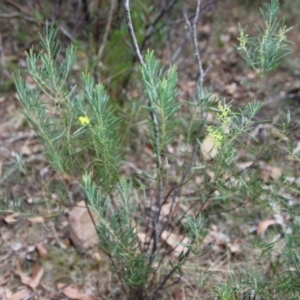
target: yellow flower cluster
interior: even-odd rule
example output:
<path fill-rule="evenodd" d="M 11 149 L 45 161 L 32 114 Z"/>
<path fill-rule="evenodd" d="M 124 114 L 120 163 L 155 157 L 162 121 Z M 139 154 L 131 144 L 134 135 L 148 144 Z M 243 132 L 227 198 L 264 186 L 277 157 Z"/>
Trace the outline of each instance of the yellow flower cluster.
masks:
<path fill-rule="evenodd" d="M 87 125 L 91 124 L 90 123 L 90 121 L 88 117 L 84 116 L 80 116 L 78 119 L 80 123 L 82 126 Z"/>
<path fill-rule="evenodd" d="M 246 46 L 248 42 L 248 39 L 249 35 L 244 32 L 246 31 L 239 26 L 240 36 L 237 38 L 240 44 L 240 48 L 243 48 L 246 52 Z"/>
<path fill-rule="evenodd" d="M 224 143 L 226 135 L 229 131 L 231 119 L 231 110 L 229 105 L 223 104 L 225 105 L 219 104 L 218 108 L 219 108 L 220 113 L 217 113 L 217 118 L 221 124 L 221 126 L 219 127 L 209 126 L 207 129 L 208 133 L 208 137 L 213 143 L 213 147 L 216 149 L 220 148 Z"/>
<path fill-rule="evenodd" d="M 220 129 L 212 127 L 208 127 L 207 129 L 209 134 L 209 136 L 213 142 L 214 146 L 216 149 L 220 147 L 222 144 L 224 140 L 224 135 L 222 131 Z"/>
<path fill-rule="evenodd" d="M 223 126 L 226 125 L 231 122 L 231 111 L 230 106 L 226 105 L 219 104 L 218 107 L 220 111 L 217 115 L 217 117 L 220 122 Z"/>
<path fill-rule="evenodd" d="M 287 31 L 286 26 L 284 26 L 280 28 L 279 31 L 277 44 L 277 48 L 279 49 L 281 45 L 281 43 L 285 41 L 286 40 L 286 36 L 285 34 L 288 30 Z"/>

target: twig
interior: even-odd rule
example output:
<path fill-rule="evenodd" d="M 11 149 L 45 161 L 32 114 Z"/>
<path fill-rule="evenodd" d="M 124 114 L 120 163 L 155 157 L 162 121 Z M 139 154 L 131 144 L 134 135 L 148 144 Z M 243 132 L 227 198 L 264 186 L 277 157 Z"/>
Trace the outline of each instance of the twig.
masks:
<path fill-rule="evenodd" d="M 153 21 L 152 23 L 147 26 L 147 30 L 144 38 L 141 44 L 141 48 L 140 46 L 141 52 L 145 47 L 146 43 L 152 35 L 156 24 L 157 24 L 167 11 L 169 11 L 178 1 L 179 0 L 174 0 L 169 3 L 166 4 Z"/>
<path fill-rule="evenodd" d="M 203 95 L 203 86 L 204 78 L 207 72 L 203 70 L 203 69 L 197 38 L 197 23 L 198 23 L 201 10 L 201 0 L 197 0 L 197 4 L 196 11 L 192 24 L 191 23 L 188 18 L 186 12 L 184 13 L 184 17 L 191 34 L 196 58 L 199 72 L 200 97 L 204 96 Z M 171 214 L 175 199 L 178 195 L 185 180 L 192 167 L 199 149 L 199 144 L 197 140 L 196 140 L 193 146 L 192 154 L 190 160 L 190 161 L 183 174 L 180 182 L 177 189 L 175 190 L 172 201 L 170 212 Z M 203 128 L 203 124 L 201 124 L 197 131 L 197 136 L 199 136 Z M 204 116 L 201 117 L 205 120 Z M 169 219 L 169 214 L 168 217 Z"/>
<path fill-rule="evenodd" d="M 201 97 L 203 96 L 202 91 L 203 93 L 203 84 L 206 73 L 203 69 L 200 53 L 197 41 L 197 24 L 199 20 L 200 12 L 201 0 L 197 0 L 196 12 L 191 25 L 191 23 L 187 17 L 187 13 L 185 11 L 184 15 L 186 22 L 191 34 L 196 58 L 199 72 L 200 96 Z M 188 165 L 183 173 L 182 177 L 173 195 L 170 210 L 165 223 L 162 229 L 160 234 L 162 233 L 169 222 L 172 214 L 175 203 L 176 198 L 180 192 L 182 186 L 186 179 L 186 178 L 190 171 L 196 158 L 199 148 L 199 144 L 197 139 L 193 145 L 192 154 Z M 203 128 L 203 124 L 199 126 L 197 132 L 197 136 L 199 136 Z M 202 117 L 204 120 L 205 118 L 203 115 Z"/>
<path fill-rule="evenodd" d="M 13 18 L 20 17 L 20 14 L 18 13 L 10 13 L 8 14 L 0 14 L 0 18 L 10 18 L 8 19 Z"/>
<path fill-rule="evenodd" d="M 97 231 L 97 225 L 95 221 L 94 217 L 92 213 L 91 208 L 89 205 L 89 202 L 87 198 L 85 196 L 84 200 L 85 204 L 89 217 L 90 217 L 93 224 L 93 226 Z M 108 251 L 103 248 L 102 249 L 108 257 L 109 261 L 109 262 L 113 267 L 116 271 L 117 269 L 117 267 L 113 259 L 113 256 Z M 122 282 L 121 276 L 119 272 L 117 272 L 117 276 L 119 277 L 120 282 Z M 127 294 L 126 290 L 124 286 L 125 285 L 122 285 L 122 289 L 125 294 Z"/>
<path fill-rule="evenodd" d="M 191 25 L 190 19 L 189 21 L 186 11 L 184 14 L 184 16 L 187 25 L 191 34 L 196 58 L 199 72 L 199 78 L 201 90 L 202 90 L 204 78 L 206 72 L 204 72 L 201 59 L 199 48 L 197 40 L 197 24 L 199 20 L 201 1 L 202 0 L 197 0 L 197 3 L 196 12 Z"/>
<path fill-rule="evenodd" d="M 100 46 L 98 51 L 97 58 L 100 62 L 103 54 L 106 44 L 108 36 L 111 26 L 113 18 L 113 15 L 115 7 L 115 0 L 111 0 L 111 3 L 108 18 L 105 29 L 101 46 Z"/>
<path fill-rule="evenodd" d="M 158 241 L 159 237 L 158 230 L 158 224 L 160 213 L 161 204 L 163 196 L 162 197 L 163 190 L 162 167 L 161 155 L 157 155 L 156 159 L 157 181 L 158 193 L 157 191 L 156 203 L 154 208 L 153 225 L 153 245 L 149 260 L 150 265 L 153 262 L 157 248 Z M 144 65 L 144 61 L 139 48 L 134 31 L 131 18 L 130 11 L 129 0 L 124 0 L 124 5 L 126 21 L 129 33 L 134 50 L 135 54 L 140 65 L 142 66 Z M 153 125 L 154 136 L 155 142 L 155 148 L 160 149 L 159 129 L 158 122 L 156 115 L 154 112 L 151 101 L 152 100 L 148 99 L 148 105 L 151 118 Z"/>
<path fill-rule="evenodd" d="M 5 53 L 2 40 L 2 35 L 0 31 L 0 64 L 3 68 L 3 70 L 6 65 L 5 58 Z"/>
<path fill-rule="evenodd" d="M 182 255 L 179 259 L 179 261 L 167 274 L 159 285 L 156 289 L 152 298 L 153 299 L 158 299 L 160 292 L 164 287 L 164 286 L 166 283 L 171 277 L 179 267 L 177 266 L 183 264 L 184 262 L 187 258 L 189 256 L 190 250 L 188 249 L 186 253 Z M 191 244 L 195 243 L 193 242 L 195 241 L 191 241 Z"/>
<path fill-rule="evenodd" d="M 272 97 L 270 97 L 267 101 L 263 102 L 262 106 L 266 106 L 274 102 L 290 99 L 296 99 L 294 100 L 300 99 L 300 93 L 292 93 L 294 94 L 289 94 L 284 96 Z"/>
<path fill-rule="evenodd" d="M 265 156 L 268 152 L 270 152 L 278 145 L 281 140 L 278 141 L 272 145 L 258 157 L 252 163 L 252 164 L 244 169 L 241 170 L 236 173 L 236 177 L 240 176 L 240 175 L 249 170 L 253 168 L 261 158 Z M 215 191 L 216 189 L 213 187 L 212 186 L 210 190 L 208 193 L 205 197 L 204 203 L 201 206 L 196 214 L 196 217 L 198 217 L 202 211 L 208 201 L 210 197 Z M 198 204 L 196 200 L 195 203 L 190 206 L 187 210 L 185 210 L 181 217 L 180 217 L 174 226 L 175 227 L 179 225 L 187 213 L 194 207 Z M 229 176 L 225 181 L 225 183 L 226 183 L 233 177 Z M 223 212 L 219 212 L 220 215 Z"/>
<path fill-rule="evenodd" d="M 179 65 L 179 64 L 183 59 L 181 56 L 178 61 L 177 58 L 184 47 L 185 47 L 187 40 L 188 37 L 186 36 L 183 38 L 182 39 L 180 45 L 177 46 L 175 51 L 172 55 L 170 60 L 172 64 L 174 64 Z"/>
<path fill-rule="evenodd" d="M 184 16 L 192 37 L 194 49 L 198 67 L 199 73 L 200 97 L 204 96 L 203 95 L 203 86 L 204 78 L 207 72 L 204 72 L 201 60 L 200 53 L 197 41 L 197 25 L 199 18 L 200 12 L 201 0 L 197 0 L 197 6 L 195 16 L 191 25 L 186 13 L 184 13 Z M 171 206 L 167 219 L 160 233 L 161 234 L 169 222 L 175 203 L 176 198 L 179 193 L 181 189 L 182 185 L 191 169 L 196 157 L 198 151 L 199 145 L 198 141 L 195 141 L 190 161 L 182 176 L 181 180 L 173 195 Z M 155 300 L 164 286 L 169 279 L 175 272 L 177 270 L 177 266 L 174 266 L 168 273 L 163 280 L 156 290 L 154 294 L 154 298 Z M 190 250 L 188 250 L 184 255 L 180 263 L 184 260 L 189 256 Z M 197 131 L 198 135 L 202 132 L 203 125 L 200 125 Z M 201 208 L 200 213 L 205 204 L 204 202 Z M 209 197 L 208 195 L 205 202 L 207 201 Z M 181 219 L 186 215 L 184 213 Z M 190 243 L 193 244 L 193 241 Z"/>
<path fill-rule="evenodd" d="M 129 0 L 125 0 L 124 3 L 125 14 L 126 22 L 128 29 L 129 33 L 133 48 L 137 58 L 140 65 L 144 65 L 143 57 L 142 56 L 139 48 L 137 42 L 133 27 L 130 13 Z"/>
<path fill-rule="evenodd" d="M 252 169 L 261 158 L 262 157 L 267 153 L 272 150 L 275 146 L 279 144 L 280 140 L 274 144 L 267 150 L 260 155 L 251 165 L 244 169 L 237 172 L 236 177 L 248 170 Z M 214 186 L 213 186 L 205 197 L 205 199 L 201 206 L 198 210 L 196 214 L 197 218 L 201 213 L 208 202 L 210 198 L 215 191 L 216 190 Z M 198 203 L 196 200 L 187 210 L 186 209 L 180 218 L 179 218 L 174 226 L 175 229 L 181 222 L 190 210 L 191 211 Z M 232 211 L 238 208 L 243 206 L 246 202 L 244 201 L 236 206 L 224 211 L 215 213 L 209 214 L 209 216 L 214 215 L 220 215 L 227 212 Z M 177 245 L 175 248 L 166 253 L 166 257 L 167 256 L 177 248 Z M 164 258 L 163 256 L 158 263 L 159 266 L 161 264 Z M 227 182 L 233 177 L 228 177 L 225 182 Z M 182 187 L 178 186 L 178 189 Z M 170 235 L 169 235 L 166 240 L 168 239 Z M 183 239 L 179 242 L 181 243 Z M 175 190 L 176 194 L 177 190 Z"/>
<path fill-rule="evenodd" d="M 141 41 L 140 52 L 142 52 L 143 51 L 145 47 L 147 42 L 155 33 L 160 31 L 162 29 L 161 28 L 165 27 L 165 24 L 161 25 L 160 28 L 155 29 L 155 27 L 167 11 L 171 9 L 179 0 L 174 0 L 164 6 L 163 8 L 154 19 L 153 21 L 145 26 L 147 28 L 145 36 L 142 42 Z M 131 77 L 131 76 L 129 73 L 123 82 L 123 89 L 126 90 L 128 84 Z M 137 60 L 137 56 L 134 56 L 132 60 L 132 65 L 134 65 L 135 64 Z"/>
<path fill-rule="evenodd" d="M 88 4 L 87 0 L 82 0 L 82 10 L 84 14 L 85 20 L 87 22 L 89 22 L 90 17 L 89 13 Z"/>
<path fill-rule="evenodd" d="M 60 24 L 59 29 L 66 37 L 70 39 L 70 41 L 75 42 L 75 39 L 71 33 L 65 28 L 61 25 Z"/>
<path fill-rule="evenodd" d="M 25 12 L 30 15 L 31 15 L 29 11 L 25 8 L 11 0 L 5 0 L 6 2 L 17 8 L 21 11 Z"/>
<path fill-rule="evenodd" d="M 62 249 L 66 249 L 67 247 L 64 243 L 60 241 L 54 226 L 53 222 L 50 222 L 48 225 L 52 231 L 53 236 L 56 242 Z"/>

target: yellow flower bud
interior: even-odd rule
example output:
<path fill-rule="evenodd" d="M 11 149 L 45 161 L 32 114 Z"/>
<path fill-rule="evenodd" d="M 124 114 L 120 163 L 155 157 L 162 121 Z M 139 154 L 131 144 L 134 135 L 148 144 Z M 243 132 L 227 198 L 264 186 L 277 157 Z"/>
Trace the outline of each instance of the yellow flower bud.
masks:
<path fill-rule="evenodd" d="M 78 119 L 82 126 L 90 124 L 90 121 L 88 117 L 84 116 L 80 116 Z"/>

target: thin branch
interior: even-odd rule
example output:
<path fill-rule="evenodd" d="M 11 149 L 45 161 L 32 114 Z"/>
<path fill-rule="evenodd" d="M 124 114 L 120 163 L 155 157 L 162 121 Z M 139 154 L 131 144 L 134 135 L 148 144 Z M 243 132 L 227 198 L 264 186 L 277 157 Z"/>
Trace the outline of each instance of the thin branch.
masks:
<path fill-rule="evenodd" d="M 9 13 L 7 14 L 3 13 L 5 14 L 0 14 L 0 18 L 10 18 L 8 19 L 13 18 L 19 17 L 22 16 L 18 13 Z"/>
<path fill-rule="evenodd" d="M 31 15 L 29 11 L 30 10 L 28 10 L 22 6 L 11 0 L 6 0 L 4 1 L 10 4 L 15 7 L 21 11 L 26 13 L 30 15 Z"/>
<path fill-rule="evenodd" d="M 176 271 L 179 268 L 178 265 L 182 265 L 188 257 L 190 253 L 190 252 L 189 248 L 186 253 L 185 253 L 179 258 L 179 262 L 170 270 L 159 285 L 156 289 L 152 298 L 153 299 L 158 299 L 158 297 L 161 291 L 164 287 L 166 283 Z M 195 241 L 191 241 L 191 244 L 195 243 L 193 242 Z"/>
<path fill-rule="evenodd" d="M 280 140 L 278 141 L 272 145 L 258 157 L 252 162 L 252 164 L 244 169 L 241 170 L 236 173 L 236 177 L 238 177 L 242 174 L 249 170 L 250 170 L 255 167 L 255 166 L 260 159 L 265 156 L 268 152 L 272 152 L 273 149 L 282 141 Z M 196 216 L 197 218 L 204 208 L 210 197 L 215 191 L 216 189 L 213 187 L 212 186 L 210 190 L 208 193 L 205 197 L 204 203 L 201 206 L 196 214 Z M 193 209 L 198 203 L 196 200 L 195 203 L 191 205 L 188 209 L 184 211 L 181 217 L 179 218 L 174 226 L 175 227 L 177 227 L 181 222 L 187 213 Z M 225 184 L 226 183 L 233 178 L 230 176 L 225 180 Z M 221 214 L 222 212 L 218 213 Z"/>
<path fill-rule="evenodd" d="M 158 152 L 155 159 L 156 160 L 157 182 L 157 186 L 158 190 L 156 199 L 156 203 L 154 209 L 154 214 L 152 222 L 153 224 L 153 245 L 149 259 L 150 264 L 153 262 L 157 248 L 159 236 L 158 229 L 158 225 L 160 214 L 161 205 L 163 196 L 162 163 L 161 156 Z M 130 9 L 129 0 L 124 0 L 124 5 L 126 21 L 129 33 L 134 50 L 135 54 L 140 65 L 142 66 L 144 65 L 144 61 L 138 45 L 133 27 L 130 13 Z M 155 148 L 160 149 L 159 127 L 157 118 L 151 103 L 150 99 L 148 99 L 148 105 L 153 126 L 154 135 L 155 143 Z"/>
<path fill-rule="evenodd" d="M 66 37 L 70 39 L 70 41 L 75 42 L 76 39 L 75 38 L 66 28 L 61 25 L 60 24 L 59 29 Z"/>
<path fill-rule="evenodd" d="M 199 72 L 200 97 L 204 96 L 203 95 L 203 84 L 206 73 L 203 69 L 199 48 L 197 40 L 197 24 L 199 20 L 200 12 L 201 0 L 197 0 L 196 12 L 191 25 L 191 23 L 187 17 L 187 13 L 185 11 L 184 15 L 186 22 L 191 34 L 198 68 Z M 173 195 L 170 210 L 168 215 L 167 220 L 162 229 L 161 234 L 169 222 L 170 216 L 172 215 L 173 209 L 175 205 L 176 198 L 180 192 L 182 186 L 191 169 L 196 158 L 196 156 L 199 150 L 199 144 L 197 139 L 193 145 L 192 154 L 188 165 L 183 173 L 181 180 Z M 197 136 L 199 136 L 203 128 L 203 124 L 201 124 L 197 131 Z M 203 119 L 206 118 L 202 115 Z"/>
<path fill-rule="evenodd" d="M 111 26 L 113 18 L 113 14 L 115 9 L 115 0 L 111 0 L 111 3 L 108 18 L 105 29 L 101 46 L 100 46 L 98 51 L 97 58 L 100 62 L 104 51 L 108 36 Z"/>
<path fill-rule="evenodd" d="M 160 31 L 161 29 L 166 27 L 166 24 L 162 24 L 160 27 L 155 29 L 156 26 L 167 11 L 168 11 L 180 0 L 174 0 L 169 3 L 167 3 L 157 15 L 151 23 L 146 24 L 145 28 L 147 28 L 143 41 L 141 42 L 140 51 L 141 52 L 143 51 L 146 45 L 148 40 L 156 33 Z M 123 89 L 127 90 L 126 89 L 127 86 L 132 75 L 128 74 L 126 79 L 123 82 Z M 132 60 L 132 65 L 134 65 L 137 60 L 137 56 L 134 56 Z"/>
<path fill-rule="evenodd" d="M 176 47 L 176 49 L 173 53 L 170 60 L 172 64 L 179 65 L 182 60 L 184 60 L 183 56 L 182 58 L 181 56 L 177 61 L 177 59 L 182 51 L 185 47 L 187 42 L 188 37 L 186 35 L 183 39 L 182 37 L 180 44 Z"/>
<path fill-rule="evenodd" d="M 130 12 L 129 0 L 124 0 L 124 5 L 126 22 L 128 29 L 130 37 L 134 51 L 136 55 L 138 61 L 140 65 L 144 65 L 143 57 L 142 56 L 138 45 L 134 31 L 132 22 Z"/>
<path fill-rule="evenodd" d="M 191 34 L 194 48 L 194 54 L 196 58 L 197 63 L 199 72 L 199 79 L 201 90 L 202 90 L 205 73 L 203 69 L 200 53 L 198 44 L 197 39 L 197 24 L 199 20 L 200 12 L 201 0 L 197 0 L 197 3 L 196 12 L 191 24 L 186 12 L 184 12 L 184 17 L 187 25 Z"/>
<path fill-rule="evenodd" d="M 88 5 L 88 4 L 87 0 L 82 0 L 82 10 L 84 14 L 85 20 L 87 22 L 89 22 L 90 18 L 89 10 Z"/>
<path fill-rule="evenodd" d="M 200 97 L 204 96 L 203 95 L 203 84 L 206 73 L 203 69 L 199 48 L 197 40 L 197 25 L 201 11 L 200 6 L 201 8 L 201 0 L 197 0 L 196 12 L 191 25 L 191 23 L 187 17 L 187 13 L 185 11 L 184 15 L 186 22 L 191 34 L 196 58 L 199 72 Z M 193 145 L 192 154 L 188 165 L 183 173 L 181 180 L 173 195 L 172 202 L 169 214 L 167 217 L 168 222 L 173 209 L 176 198 L 180 192 L 181 188 L 187 177 L 191 169 L 196 158 L 196 156 L 199 150 L 199 144 L 197 139 Z M 201 124 L 197 131 L 197 136 L 199 136 L 203 128 L 203 124 Z M 205 120 L 205 115 L 201 118 Z"/>
<path fill-rule="evenodd" d="M 166 4 L 153 21 L 152 23 L 147 26 L 147 30 L 144 38 L 141 44 L 141 48 L 140 46 L 141 52 L 145 47 L 146 43 L 153 34 L 154 29 L 156 25 L 164 15 L 164 14 L 172 8 L 179 0 L 174 0 L 169 3 Z"/>
<path fill-rule="evenodd" d="M 288 94 L 284 96 L 271 97 L 263 103 L 263 106 L 265 106 L 269 105 L 274 102 L 290 99 L 294 100 L 298 102 L 300 98 L 300 93 L 292 93 Z"/>

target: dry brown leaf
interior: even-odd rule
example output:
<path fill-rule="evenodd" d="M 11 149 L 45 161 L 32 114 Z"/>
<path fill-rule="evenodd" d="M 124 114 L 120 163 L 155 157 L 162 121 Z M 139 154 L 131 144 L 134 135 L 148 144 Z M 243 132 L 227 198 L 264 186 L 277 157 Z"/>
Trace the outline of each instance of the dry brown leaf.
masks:
<path fill-rule="evenodd" d="M 153 155 L 152 149 L 150 145 L 146 145 L 144 149 L 144 152 L 150 156 L 152 157 Z"/>
<path fill-rule="evenodd" d="M 32 197 L 30 197 L 26 199 L 26 202 L 29 204 L 33 203 L 33 201 Z"/>
<path fill-rule="evenodd" d="M 16 223 L 17 219 L 17 218 L 19 215 L 19 213 L 14 213 L 7 215 L 5 218 L 4 216 L 4 220 L 7 224 L 11 224 Z"/>
<path fill-rule="evenodd" d="M 275 128 L 273 124 L 258 124 L 251 133 L 250 135 L 255 138 L 260 142 L 264 142 L 265 140 L 271 136 L 276 139 L 279 140 L 288 141 L 289 139 L 285 135 Z"/>
<path fill-rule="evenodd" d="M 192 97 L 193 94 L 197 85 L 197 82 L 195 81 L 185 81 L 184 84 L 180 82 L 179 81 L 179 85 L 178 83 L 181 93 L 190 96 L 188 97 Z"/>
<path fill-rule="evenodd" d="M 210 160 L 214 158 L 218 153 L 218 152 L 217 148 L 211 136 L 209 135 L 208 135 L 201 144 L 201 151 L 203 155 L 204 160 Z"/>
<path fill-rule="evenodd" d="M 44 272 L 42 268 L 36 263 L 34 267 L 33 276 L 31 277 L 28 276 L 22 272 L 20 264 L 18 260 L 17 259 L 16 266 L 14 272 L 14 273 L 20 277 L 21 282 L 31 288 L 35 291 L 37 286 L 38 286 L 42 277 Z"/>
<path fill-rule="evenodd" d="M 12 242 L 10 246 L 13 251 L 16 252 L 17 252 L 23 248 L 23 244 L 20 242 Z"/>
<path fill-rule="evenodd" d="M 49 258 L 49 255 L 47 250 L 42 243 L 38 243 L 36 246 L 36 248 L 40 257 L 43 259 L 45 259 Z"/>
<path fill-rule="evenodd" d="M 11 290 L 7 288 L 5 288 L 3 292 L 3 294 L 4 300 L 9 300 L 13 294 Z"/>
<path fill-rule="evenodd" d="M 178 245 L 178 243 L 187 244 L 188 244 L 191 242 L 189 238 L 181 236 L 165 230 L 165 231 L 162 232 L 161 237 L 167 244 L 173 248 L 174 248 L 174 253 L 176 256 L 180 255 L 181 252 L 185 253 L 189 250 L 188 249 L 186 246 L 182 245 Z"/>
<path fill-rule="evenodd" d="M 34 290 L 36 289 L 40 282 L 43 276 L 44 272 L 43 268 L 40 267 L 38 271 L 33 278 L 29 286 Z"/>
<path fill-rule="evenodd" d="M 273 219 L 269 219 L 271 220 L 266 220 L 262 221 L 258 224 L 256 232 L 258 235 L 264 233 L 267 229 L 268 227 L 272 225 L 277 224 L 277 221 Z"/>
<path fill-rule="evenodd" d="M 24 288 L 26 289 L 23 289 L 13 294 L 9 299 L 10 300 L 20 300 L 27 299 L 27 298 L 30 294 L 31 293 L 30 289 Z"/>
<path fill-rule="evenodd" d="M 3 168 L 3 163 L 4 162 L 0 161 L 0 178 L 2 178 Z"/>
<path fill-rule="evenodd" d="M 234 82 L 229 85 L 227 85 L 226 84 L 225 89 L 227 93 L 227 94 L 232 95 L 236 92 L 237 88 L 237 84 Z M 228 34 L 228 38 L 230 39 L 230 37 Z"/>
<path fill-rule="evenodd" d="M 246 162 L 241 162 L 236 164 L 237 169 L 241 171 L 246 169 L 252 165 L 253 165 L 253 161 L 248 161 Z"/>
<path fill-rule="evenodd" d="M 31 225 L 44 223 L 45 221 L 44 217 L 40 216 L 35 216 L 37 217 L 28 218 L 28 220 L 31 224 Z"/>
<path fill-rule="evenodd" d="M 14 273 L 19 276 L 22 283 L 26 285 L 29 285 L 31 281 L 31 277 L 30 277 L 26 275 L 22 272 L 20 264 L 18 260 L 17 259 L 15 268 Z"/>
<path fill-rule="evenodd" d="M 194 177 L 196 178 L 194 179 L 196 184 L 199 185 L 203 184 L 205 179 L 204 180 L 204 176 L 196 176 L 198 177 Z"/>
<path fill-rule="evenodd" d="M 32 150 L 26 145 L 24 145 L 21 150 L 22 154 L 25 156 L 30 156 L 32 154 Z"/>
<path fill-rule="evenodd" d="M 214 182 L 215 178 L 215 173 L 212 171 L 208 169 L 207 168 L 206 172 L 209 177 L 211 182 Z"/>
<path fill-rule="evenodd" d="M 222 232 L 216 225 L 212 225 L 210 230 L 209 232 L 203 240 L 203 244 L 209 245 L 213 244 L 212 250 L 216 252 L 221 252 L 228 247 L 230 251 L 234 252 L 234 251 L 238 250 L 235 244 L 230 244 L 231 242 L 230 237 Z M 232 249 L 229 248 L 232 247 Z"/>
<path fill-rule="evenodd" d="M 287 136 L 286 136 L 281 132 L 278 130 L 273 126 L 272 127 L 271 132 L 273 137 L 276 139 L 283 140 L 283 141 L 287 141 L 289 140 Z"/>
<path fill-rule="evenodd" d="M 33 278 L 35 278 L 39 272 L 40 268 L 39 264 L 36 260 L 33 266 L 32 277 Z"/>
<path fill-rule="evenodd" d="M 259 70 L 254 71 L 250 72 L 247 74 L 248 79 L 251 79 L 249 80 L 256 78 L 258 76 L 259 72 Z"/>
<path fill-rule="evenodd" d="M 162 204 L 161 211 L 164 216 L 168 216 L 170 212 L 172 207 L 172 203 L 170 202 L 171 203 L 167 203 L 163 205 Z M 174 205 L 173 208 L 174 210 Z"/>
<path fill-rule="evenodd" d="M 10 279 L 8 275 L 10 274 L 7 274 L 2 277 L 0 277 L 0 286 L 5 285 L 9 280 Z"/>
<path fill-rule="evenodd" d="M 241 244 L 242 245 L 241 241 L 235 240 L 236 241 L 229 242 L 227 245 L 231 253 L 240 253 L 242 250 Z"/>
<path fill-rule="evenodd" d="M 184 299 L 183 291 L 179 289 L 175 290 L 174 290 L 172 294 L 172 299 L 175 300 L 179 300 Z"/>
<path fill-rule="evenodd" d="M 86 249 L 99 243 L 99 239 L 93 222 L 91 218 L 88 210 L 84 201 L 80 201 L 77 206 L 73 208 L 69 215 L 70 237 L 74 245 L 81 248 Z M 96 222 L 96 216 L 92 213 L 92 214 Z"/>
<path fill-rule="evenodd" d="M 225 234 L 217 230 L 212 229 L 208 234 L 207 234 L 203 241 L 203 243 L 208 244 L 214 244 L 223 245 L 227 245 L 230 241 L 229 237 Z"/>
<path fill-rule="evenodd" d="M 101 263 L 102 258 L 101 253 L 98 251 L 92 253 L 92 257 L 95 261 L 99 263 L 100 261 Z"/>
<path fill-rule="evenodd" d="M 27 298 L 31 292 L 31 290 L 27 288 L 23 288 L 25 289 L 22 289 L 13 294 L 10 292 L 6 292 L 6 295 L 4 295 L 4 299 L 2 300 L 20 300 L 27 299 Z"/>
<path fill-rule="evenodd" d="M 65 296 L 73 300 L 95 300 L 97 299 L 81 291 L 75 287 L 73 286 L 67 285 L 63 283 L 58 283 L 57 286 L 62 292 Z"/>
<path fill-rule="evenodd" d="M 130 222 L 131 224 L 131 228 L 133 228 L 133 232 L 136 233 L 138 232 L 138 226 L 135 220 L 133 218 Z"/>
<path fill-rule="evenodd" d="M 278 167 L 273 167 L 271 173 L 271 175 L 272 179 L 276 180 L 280 178 L 282 175 L 282 169 Z"/>
<path fill-rule="evenodd" d="M 264 182 L 268 182 L 270 180 L 276 180 L 280 178 L 282 174 L 282 169 L 278 167 L 274 167 L 267 165 L 269 166 L 265 166 L 262 170 L 261 176 Z"/>
<path fill-rule="evenodd" d="M 140 240 L 142 243 L 146 243 L 147 241 L 147 235 L 146 234 L 142 232 L 138 232 L 137 235 Z"/>

